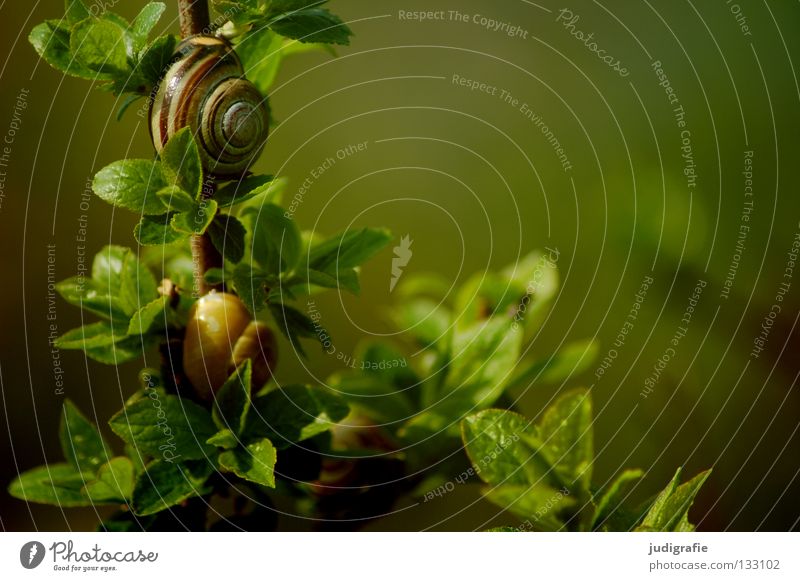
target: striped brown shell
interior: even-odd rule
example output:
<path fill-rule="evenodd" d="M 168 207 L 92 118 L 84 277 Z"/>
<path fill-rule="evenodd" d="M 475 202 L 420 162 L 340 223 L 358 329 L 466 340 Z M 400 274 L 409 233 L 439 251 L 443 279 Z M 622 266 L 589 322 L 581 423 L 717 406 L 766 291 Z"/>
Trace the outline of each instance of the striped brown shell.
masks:
<path fill-rule="evenodd" d="M 268 110 L 264 98 L 252 83 L 246 80 L 241 62 L 229 43 L 223 39 L 205 35 L 197 35 L 184 40 L 177 46 L 175 59 L 162 80 L 150 107 L 150 132 L 155 149 L 160 152 L 169 139 L 183 127 L 190 126 L 198 145 L 203 166 L 207 173 L 220 178 L 235 178 L 243 175 L 260 154 L 266 141 L 268 130 Z"/>

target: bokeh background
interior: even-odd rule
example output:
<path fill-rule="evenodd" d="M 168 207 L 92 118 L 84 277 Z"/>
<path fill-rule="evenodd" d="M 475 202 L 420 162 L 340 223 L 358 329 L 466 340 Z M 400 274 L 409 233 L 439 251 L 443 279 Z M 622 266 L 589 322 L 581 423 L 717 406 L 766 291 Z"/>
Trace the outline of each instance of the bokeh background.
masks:
<path fill-rule="evenodd" d="M 451 0 L 334 0 L 331 5 L 357 34 L 335 59 L 318 52 L 287 59 L 270 98 L 278 122 L 257 169 L 289 177 L 289 199 L 314 168 L 346 146 L 366 142 L 365 150 L 338 161 L 313 184 L 295 213 L 301 227 L 331 233 L 352 225 L 386 226 L 413 239 L 413 256 L 405 273 L 435 271 L 460 282 L 476 271 L 503 267 L 536 247 L 558 248 L 563 287 L 533 350 L 545 356 L 572 339 L 597 338 L 602 359 L 615 349 L 613 363 L 600 376 L 597 363 L 568 384 L 592 386 L 596 412 L 597 475 L 600 482 L 627 466 L 648 470 L 643 496 L 662 488 L 679 464 L 691 475 L 711 465 L 715 469 L 691 514 L 701 530 L 790 530 L 798 527 L 798 469 L 800 270 L 787 271 L 792 243 L 800 233 L 799 173 L 800 91 L 795 65 L 800 61 L 800 4 L 786 1 L 615 0 L 555 2 Z M 147 125 L 132 109 L 118 123 L 114 99 L 80 80 L 64 77 L 40 61 L 25 38 L 34 24 L 64 13 L 61 0 L 0 3 L 0 139 L 8 136 L 20 92 L 27 96 L 7 153 L 0 209 L 0 362 L 1 368 L 0 525 L 4 530 L 91 529 L 96 523 L 95 511 L 29 506 L 8 496 L 4 487 L 20 471 L 60 457 L 56 430 L 63 396 L 57 394 L 48 337 L 48 246 L 53 244 L 56 281 L 76 273 L 79 216 L 88 213 L 88 250 L 111 242 L 132 246 L 134 219 L 93 198 L 87 213 L 79 207 L 88 179 L 105 164 L 124 157 L 151 156 Z M 391 249 L 386 250 L 364 268 L 361 298 L 326 296 L 318 304 L 340 350 L 349 352 L 364 335 L 389 333 Z M 102 424 L 136 388 L 136 363 L 115 369 L 84 360 L 80 352 L 61 353 L 65 394 Z M 369 525 L 373 529 L 472 529 L 503 517 L 468 484 L 440 500 Z M 698 280 L 706 283 L 687 331 L 650 395 L 641 397 L 645 383 L 676 332 Z M 652 64 L 659 61 L 684 112 L 696 178 L 691 186 L 675 112 Z M 295 380 L 326 376 L 342 363 L 322 354 L 312 356 L 308 369 L 286 356 L 280 375 Z M 521 411 L 533 417 L 562 385 L 541 385 L 525 391 Z M 634 325 L 621 347 L 613 344 L 647 276 L 654 278 Z M 563 148 L 571 167 L 565 170 L 548 138 L 521 110 L 523 102 L 542 119 Z M 582 30 L 628 71 L 623 77 L 569 32 Z M 60 333 L 81 324 L 79 312 L 58 299 L 56 324 Z M 781 307 L 758 358 L 751 353 L 765 318 L 776 303 Z M 407 21 L 400 12 L 445 10 L 444 21 Z M 514 36 L 482 26 L 477 14 L 520 28 Z M 498 88 L 493 95 L 454 83 L 454 75 Z M 177 30 L 177 4 L 171 1 L 159 26 Z M 745 197 L 745 152 L 752 152 L 752 197 Z M 131 18 L 144 2 L 124 0 L 112 9 Z M 737 265 L 728 297 L 721 296 L 732 265 Z M 564 7 L 580 18 L 565 28 Z M 775 300 L 782 282 L 791 283 L 780 304 Z M 450 10 L 467 15 L 467 21 L 450 17 Z M 741 225 L 750 226 L 740 243 Z"/>

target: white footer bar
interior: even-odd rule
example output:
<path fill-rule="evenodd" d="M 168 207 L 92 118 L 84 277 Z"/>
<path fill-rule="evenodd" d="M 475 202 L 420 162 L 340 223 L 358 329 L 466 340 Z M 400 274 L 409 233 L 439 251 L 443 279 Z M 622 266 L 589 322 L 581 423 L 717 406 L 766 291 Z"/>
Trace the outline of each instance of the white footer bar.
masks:
<path fill-rule="evenodd" d="M 145 578 L 168 579 L 173 575 L 184 575 L 186 581 L 210 579 L 217 581 L 256 579 L 343 581 L 426 581 L 430 579 L 480 580 L 505 579 L 543 579 L 612 578 L 616 580 L 667 579 L 800 579 L 800 535 L 788 533 L 702 533 L 680 534 L 635 533 L 551 533 L 110 533 L 4 533 L 0 535 L 0 569 L 2 579 L 33 579 L 46 578 L 140 580 Z"/>

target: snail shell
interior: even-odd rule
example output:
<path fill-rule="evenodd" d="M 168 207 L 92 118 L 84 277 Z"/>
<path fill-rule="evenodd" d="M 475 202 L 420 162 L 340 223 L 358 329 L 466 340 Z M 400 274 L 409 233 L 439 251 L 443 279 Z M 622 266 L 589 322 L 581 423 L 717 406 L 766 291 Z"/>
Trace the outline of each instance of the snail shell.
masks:
<path fill-rule="evenodd" d="M 199 397 L 210 401 L 239 364 L 250 358 L 253 364 L 252 385 L 254 390 L 260 389 L 271 377 L 277 358 L 277 343 L 273 333 L 264 323 L 253 320 L 241 300 L 233 294 L 213 291 L 197 300 L 190 311 L 183 347 L 183 364 L 185 373 Z"/>
<path fill-rule="evenodd" d="M 225 39 L 204 35 L 196 35 L 183 40 L 177 47 L 173 63 L 162 80 L 150 107 L 150 133 L 154 145 L 159 154 L 171 136 L 188 125 L 197 141 L 203 167 L 206 172 L 218 178 L 236 178 L 242 176 L 262 152 L 267 136 L 269 114 L 265 99 L 254 85 L 244 78 L 243 66 L 231 45 Z"/>
<path fill-rule="evenodd" d="M 271 377 L 277 361 L 277 341 L 271 329 L 261 321 L 251 321 L 242 333 L 234 346 L 228 371 L 231 373 L 242 363 L 247 359 L 252 359 L 252 382 L 254 391 L 260 389 Z"/>

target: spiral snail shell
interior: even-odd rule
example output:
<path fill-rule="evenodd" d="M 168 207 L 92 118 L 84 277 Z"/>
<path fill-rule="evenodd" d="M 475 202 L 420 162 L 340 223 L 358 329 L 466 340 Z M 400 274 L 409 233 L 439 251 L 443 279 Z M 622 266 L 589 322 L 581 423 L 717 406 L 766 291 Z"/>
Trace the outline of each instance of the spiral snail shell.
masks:
<path fill-rule="evenodd" d="M 232 46 L 224 39 L 205 34 L 185 38 L 176 48 L 175 59 L 162 80 L 150 107 L 150 131 L 153 144 L 159 153 L 170 138 L 182 128 L 189 126 L 197 142 L 203 168 L 207 173 L 220 178 L 235 178 L 243 175 L 260 154 L 267 138 L 269 113 L 264 98 L 253 84 L 244 78 L 244 69 Z"/>
<path fill-rule="evenodd" d="M 248 358 L 252 361 L 252 383 L 254 389 L 260 389 L 271 377 L 277 361 L 277 341 L 271 330 L 262 322 L 253 320 L 241 300 L 231 293 L 213 291 L 199 299 L 191 308 L 183 345 L 183 365 L 186 375 L 198 396 L 204 400 L 211 400 L 234 370 Z"/>

